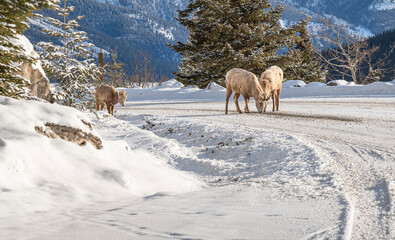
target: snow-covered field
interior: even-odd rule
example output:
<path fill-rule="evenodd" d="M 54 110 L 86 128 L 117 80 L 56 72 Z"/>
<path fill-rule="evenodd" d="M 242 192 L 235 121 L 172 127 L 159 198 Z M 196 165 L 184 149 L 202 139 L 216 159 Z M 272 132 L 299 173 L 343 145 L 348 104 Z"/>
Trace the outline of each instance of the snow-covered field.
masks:
<path fill-rule="evenodd" d="M 225 116 L 225 90 L 214 84 L 209 89 L 185 88 L 178 82 L 171 80 L 154 89 L 127 89 L 128 101 L 125 107 L 116 106 L 115 118 L 101 111 L 97 117 L 90 112 L 82 113 L 66 107 L 37 102 L 17 101 L 0 96 L 0 239 L 395 239 L 395 149 L 395 82 L 377 83 L 361 86 L 345 84 L 335 87 L 329 87 L 316 83 L 306 85 L 298 81 L 284 82 L 279 112 L 259 114 L 251 102 L 251 114 L 238 114 L 232 101 L 229 107 L 231 113 Z M 77 127 L 102 137 L 104 148 L 99 151 L 90 145 L 80 146 L 58 139 L 50 139 L 35 132 L 34 128 L 52 122 Z M 89 130 L 81 120 L 94 122 L 95 130 Z"/>

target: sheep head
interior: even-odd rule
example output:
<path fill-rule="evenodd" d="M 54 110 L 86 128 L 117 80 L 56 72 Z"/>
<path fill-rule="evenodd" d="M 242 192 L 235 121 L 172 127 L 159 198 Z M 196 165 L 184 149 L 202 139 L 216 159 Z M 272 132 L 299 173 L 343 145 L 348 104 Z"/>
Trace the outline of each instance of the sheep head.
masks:
<path fill-rule="evenodd" d="M 257 100 L 256 98 L 255 101 L 256 107 L 259 113 L 262 113 L 263 110 L 265 105 L 265 96 L 260 94 Z"/>
<path fill-rule="evenodd" d="M 119 91 L 118 93 L 118 97 L 119 103 L 123 106 L 125 106 L 126 98 L 127 100 L 127 95 L 126 91 Z"/>

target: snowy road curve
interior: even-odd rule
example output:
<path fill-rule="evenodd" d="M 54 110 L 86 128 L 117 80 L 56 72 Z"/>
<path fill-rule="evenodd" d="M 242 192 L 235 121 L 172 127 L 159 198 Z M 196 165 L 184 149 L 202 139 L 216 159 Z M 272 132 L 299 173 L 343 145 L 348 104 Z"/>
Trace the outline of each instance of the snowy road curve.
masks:
<path fill-rule="evenodd" d="M 169 162 L 179 169 L 193 172 L 199 176 L 206 177 L 206 181 L 213 184 L 226 184 L 233 181 L 260 186 L 285 186 L 284 197 L 288 194 L 308 199 L 315 194 L 321 196 L 333 196 L 339 193 L 340 203 L 345 206 L 339 218 L 341 222 L 336 233 L 317 233 L 305 238 L 338 237 L 345 239 L 395 239 L 394 203 L 395 191 L 395 98 L 350 98 L 316 99 L 286 99 L 281 101 L 280 112 L 241 114 L 236 113 L 234 106 L 230 105 L 230 115 L 224 115 L 224 103 L 174 103 L 170 104 L 156 103 L 130 103 L 124 108 L 119 108 L 116 115 L 120 118 L 152 132 L 159 137 L 173 141 L 173 145 L 187 146 L 189 150 L 203 148 L 207 153 L 197 155 L 186 151 L 182 157 L 173 155 L 169 158 Z M 250 156 L 241 161 L 233 159 L 235 151 L 239 154 L 249 148 L 234 149 L 240 144 L 248 144 L 252 146 Z M 254 154 L 267 155 L 265 163 L 258 164 Z M 260 137 L 253 134 L 262 134 L 262 140 L 268 143 L 259 146 L 252 140 Z M 216 161 L 217 170 L 209 173 L 207 165 L 214 165 L 210 161 Z M 192 134 L 199 134 L 207 143 L 195 143 L 199 139 Z M 296 160 L 279 160 L 279 156 L 290 157 L 287 152 Z M 129 139 L 129 146 L 140 146 Z M 210 144 L 210 139 L 218 138 L 217 142 Z M 164 148 L 162 158 L 169 154 Z M 287 165 L 279 169 L 278 165 L 283 163 Z M 185 159 L 194 159 L 194 163 L 190 160 L 187 164 Z M 270 156 L 278 159 L 271 162 Z M 231 156 L 225 155 L 233 150 Z M 262 152 L 257 151 L 262 146 Z M 280 150 L 286 151 L 281 155 Z M 302 187 L 304 181 L 307 185 Z"/>
<path fill-rule="evenodd" d="M 49 188 L 50 194 L 25 195 L 17 200 L 51 205 L 47 208 L 25 211 L 3 211 L 11 213 L 0 217 L 0 239 L 38 239 L 42 240 L 97 239 L 136 239 L 140 240 L 185 239 L 214 240 L 243 239 L 370 239 L 395 239 L 395 98 L 321 98 L 281 99 L 280 112 L 237 114 L 233 103 L 229 106 L 230 114 L 224 115 L 224 102 L 197 103 L 153 102 L 127 102 L 125 107 L 116 107 L 115 118 L 101 111 L 97 116 L 90 114 L 96 130 L 104 141 L 104 148 L 98 151 L 90 146 L 64 145 L 73 158 L 58 163 L 71 164 L 75 162 L 70 181 L 60 185 L 44 185 L 44 190 Z M 98 191 L 102 194 L 81 202 L 72 194 L 87 184 L 90 193 Z M 177 178 L 166 188 L 161 187 L 162 182 L 167 182 Z M 86 162 L 92 171 L 84 171 Z M 55 201 L 43 201 L 47 195 Z M 14 193 L 3 189 L 2 195 Z M 255 111 L 254 103 L 250 103 L 250 110 Z M 53 145 L 62 144 L 61 140 L 56 140 Z M 166 174 L 158 170 L 153 169 L 166 169 Z M 91 179 L 100 180 L 98 185 Z"/>

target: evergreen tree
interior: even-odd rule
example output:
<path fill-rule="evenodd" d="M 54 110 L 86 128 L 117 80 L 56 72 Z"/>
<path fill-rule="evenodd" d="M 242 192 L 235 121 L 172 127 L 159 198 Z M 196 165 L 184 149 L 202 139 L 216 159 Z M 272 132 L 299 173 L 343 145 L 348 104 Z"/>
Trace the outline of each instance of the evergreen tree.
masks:
<path fill-rule="evenodd" d="M 126 87 L 125 84 L 124 80 L 125 80 L 126 73 L 123 68 L 123 63 L 119 62 L 117 62 L 118 56 L 114 49 L 112 56 L 112 64 L 107 63 L 104 67 L 106 70 L 106 74 L 109 79 L 108 80 L 109 84 L 115 87 Z"/>
<path fill-rule="evenodd" d="M 321 82 L 325 82 L 327 74 L 327 70 L 323 66 L 320 60 L 315 51 L 311 38 L 308 33 L 307 26 L 310 19 L 308 18 L 296 24 L 289 29 L 292 31 L 292 37 L 287 45 L 288 52 L 282 57 L 281 64 L 284 69 L 284 74 L 287 79 L 296 79 L 305 81 L 306 83 L 316 81 Z"/>
<path fill-rule="evenodd" d="M 237 67 L 245 69 L 259 75 L 269 66 L 276 64 L 283 68 L 286 73 L 296 62 L 290 56 L 302 53 L 309 48 L 301 47 L 302 42 L 307 40 L 304 28 L 308 20 L 285 29 L 280 26 L 280 19 L 284 8 L 279 5 L 273 8 L 267 0 L 192 0 L 186 9 L 179 12 L 178 21 L 190 31 L 188 43 L 179 42 L 175 45 L 169 45 L 172 49 L 181 54 L 182 62 L 176 75 L 178 80 L 187 85 L 194 84 L 204 88 L 211 81 L 224 85 L 226 72 L 232 68 Z M 312 55 L 305 54 L 305 59 L 300 63 L 307 62 L 307 57 Z M 295 37 L 297 33 L 303 41 Z M 301 69 L 307 66 L 299 65 Z M 298 73 L 304 73 L 300 69 Z"/>
<path fill-rule="evenodd" d="M 28 28 L 28 18 L 33 16 L 33 11 L 37 11 L 43 7 L 50 8 L 54 6 L 59 0 L 14 0 L 10 1 L 0 1 L 0 95 L 2 95 L 17 98 L 27 93 L 29 84 L 28 80 L 14 74 L 20 70 L 20 63 L 25 62 L 31 62 L 35 60 L 30 57 L 25 55 L 21 46 L 17 45 L 15 40 Z"/>
<path fill-rule="evenodd" d="M 87 42 L 88 38 L 85 31 L 76 31 L 73 29 L 80 26 L 77 21 L 82 19 L 84 16 L 79 16 L 74 19 L 66 20 L 70 12 L 74 11 L 75 6 L 67 6 L 67 0 L 64 0 L 63 7 L 56 5 L 53 10 L 63 18 L 62 21 L 51 17 L 47 17 L 48 21 L 58 29 L 44 29 L 44 33 L 56 38 L 61 38 L 62 42 L 61 46 L 55 44 L 51 42 L 41 42 L 37 44 L 45 50 L 42 54 L 43 59 L 43 67 L 51 81 L 58 81 L 57 90 L 54 97 L 57 101 L 65 105 L 85 109 L 92 101 L 94 84 L 100 81 L 100 70 L 94 62 L 89 49 L 95 45 Z"/>

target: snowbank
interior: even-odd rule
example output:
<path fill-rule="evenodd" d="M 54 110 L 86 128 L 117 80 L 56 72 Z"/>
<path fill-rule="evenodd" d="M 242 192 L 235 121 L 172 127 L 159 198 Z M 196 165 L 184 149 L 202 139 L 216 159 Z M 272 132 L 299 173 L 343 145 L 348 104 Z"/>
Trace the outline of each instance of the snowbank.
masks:
<path fill-rule="evenodd" d="M 345 80 L 333 80 L 331 81 L 330 81 L 326 84 L 329 86 L 354 86 L 357 85 L 353 82 L 349 82 Z"/>
<path fill-rule="evenodd" d="M 375 82 L 370 84 L 364 85 L 358 85 L 342 80 L 330 81 L 337 84 L 337 86 L 328 86 L 325 84 L 317 82 L 313 82 L 308 84 L 301 87 L 297 87 L 283 88 L 281 94 L 281 98 L 292 98 L 296 97 L 300 98 L 307 97 L 346 97 L 350 96 L 355 97 L 375 97 L 379 96 L 384 97 L 395 97 L 395 86 L 394 81 L 390 82 Z M 294 83 L 288 84 L 286 80 L 283 85 L 291 85 Z"/>
<path fill-rule="evenodd" d="M 179 82 L 174 79 L 166 81 L 161 84 L 161 88 L 181 88 L 185 86 L 183 84 Z"/>
<path fill-rule="evenodd" d="M 225 90 L 225 88 L 214 82 L 210 82 L 212 83 L 209 83 L 206 89 L 209 90 L 217 90 L 221 91 Z"/>
<path fill-rule="evenodd" d="M 328 86 L 324 83 L 318 82 L 312 82 L 308 84 L 300 80 L 289 80 L 284 82 L 281 94 L 281 98 L 287 98 L 320 97 L 343 97 L 347 96 L 360 97 L 374 97 L 378 96 L 395 97 L 395 81 L 387 82 L 378 82 L 366 85 L 358 85 L 342 80 L 331 81 L 338 86 Z M 225 102 L 226 89 L 212 82 L 206 89 L 201 89 L 191 86 L 185 87 L 180 83 L 173 79 L 163 83 L 161 86 L 153 88 L 143 88 L 121 89 L 127 91 L 128 95 L 127 102 Z M 243 97 L 240 97 L 239 101 L 243 101 Z"/>
<path fill-rule="evenodd" d="M 324 83 L 320 82 L 311 82 L 307 84 L 306 83 L 305 87 L 323 87 L 328 86 Z"/>
<path fill-rule="evenodd" d="M 199 189 L 201 184 L 198 180 L 184 173 L 176 171 L 166 166 L 164 162 L 146 151 L 140 150 L 130 151 L 126 143 L 118 139 L 113 141 L 103 141 L 104 148 L 100 150 L 95 149 L 92 145 L 81 146 L 59 139 L 51 139 L 35 132 L 35 126 L 42 126 L 46 123 L 55 123 L 75 127 L 87 132 L 98 133 L 90 128 L 80 120 L 90 122 L 89 117 L 75 109 L 67 107 L 34 101 L 16 100 L 0 96 L 0 112 L 4 113 L 0 119 L 0 215 L 5 216 L 12 214 L 22 214 L 27 211 L 40 211 L 47 210 L 60 205 L 67 205 L 75 203 L 105 201 L 117 198 L 135 195 L 147 195 L 159 192 L 172 192 L 177 193 Z"/>
<path fill-rule="evenodd" d="M 303 81 L 299 80 L 290 80 L 283 82 L 282 89 L 291 88 L 298 87 L 302 87 L 306 85 L 307 84 Z"/>
<path fill-rule="evenodd" d="M 188 102 L 212 102 L 223 101 L 225 98 L 226 90 L 222 87 L 216 84 L 211 84 L 212 88 L 208 89 L 200 89 L 193 86 L 184 87 L 184 85 L 174 79 L 167 81 L 163 82 L 160 86 L 153 88 L 145 88 L 143 89 L 138 87 L 130 89 L 121 89 L 126 91 L 128 95 L 127 101 L 131 102 L 142 101 L 148 101 L 152 102 L 165 101 Z"/>

